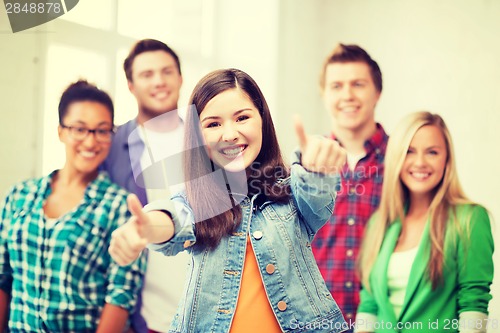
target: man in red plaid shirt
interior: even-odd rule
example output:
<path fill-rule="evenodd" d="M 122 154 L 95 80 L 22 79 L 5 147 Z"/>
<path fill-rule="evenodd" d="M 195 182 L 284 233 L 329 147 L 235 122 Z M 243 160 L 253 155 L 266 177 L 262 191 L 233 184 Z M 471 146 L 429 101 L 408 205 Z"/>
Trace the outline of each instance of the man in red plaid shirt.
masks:
<path fill-rule="evenodd" d="M 359 301 L 360 282 L 356 274 L 356 261 L 365 226 L 370 216 L 379 205 L 383 176 L 383 162 L 388 137 L 380 124 L 376 123 L 374 111 L 382 90 L 382 75 L 378 65 L 360 46 L 339 44 L 325 60 L 320 81 L 323 101 L 332 118 L 332 127 L 331 138 L 338 141 L 347 151 L 347 163 L 341 172 L 342 187 L 338 194 L 333 215 L 324 227 L 319 230 L 312 245 L 313 251 L 321 272 L 333 296 L 337 302 L 351 328 L 354 324 L 355 315 Z"/>

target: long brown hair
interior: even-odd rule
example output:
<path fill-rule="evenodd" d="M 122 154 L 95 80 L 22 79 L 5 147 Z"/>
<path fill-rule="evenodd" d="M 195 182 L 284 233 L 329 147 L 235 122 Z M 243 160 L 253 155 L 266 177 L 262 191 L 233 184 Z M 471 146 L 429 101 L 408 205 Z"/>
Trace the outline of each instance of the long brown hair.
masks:
<path fill-rule="evenodd" d="M 289 171 L 283 160 L 268 105 L 261 91 L 255 81 L 243 71 L 235 69 L 222 69 L 210 73 L 201 79 L 194 89 L 190 99 L 190 108 L 187 113 L 186 124 L 184 163 L 184 172 L 186 179 L 186 194 L 194 214 L 197 245 L 208 247 L 212 249 L 216 247 L 224 236 L 231 235 L 241 221 L 242 215 L 241 208 L 233 196 L 236 195 L 227 182 L 216 181 L 217 176 L 214 171 L 221 170 L 226 178 L 226 172 L 210 160 L 206 150 L 199 142 L 203 142 L 199 117 L 210 100 L 219 94 L 230 89 L 239 89 L 250 98 L 262 118 L 262 147 L 256 159 L 246 171 L 247 185 L 249 196 L 260 194 L 273 201 L 284 201 L 289 198 L 290 190 L 289 186 L 281 184 L 278 179 L 288 177 Z M 227 207 L 228 194 L 232 203 L 231 207 L 221 213 L 219 207 Z"/>
<path fill-rule="evenodd" d="M 400 175 L 410 143 L 418 129 L 424 126 L 436 126 L 442 133 L 446 143 L 447 159 L 443 178 L 437 187 L 429 208 L 431 250 L 427 271 L 429 279 L 434 290 L 442 282 L 443 276 L 444 252 L 444 243 L 449 220 L 449 212 L 452 212 L 453 227 L 461 236 L 463 232 L 458 222 L 455 212 L 456 205 L 472 203 L 464 194 L 457 175 L 454 151 L 450 133 L 444 121 L 439 115 L 426 112 L 417 112 L 409 115 L 400 122 L 388 142 L 385 159 L 384 179 L 380 205 L 374 216 L 375 221 L 367 228 L 358 261 L 360 276 L 365 287 L 369 289 L 369 276 L 377 257 L 383 241 L 385 233 L 390 225 L 399 219 L 403 221 L 405 214 L 405 205 L 409 203 L 409 195 L 408 190 L 400 179 Z"/>

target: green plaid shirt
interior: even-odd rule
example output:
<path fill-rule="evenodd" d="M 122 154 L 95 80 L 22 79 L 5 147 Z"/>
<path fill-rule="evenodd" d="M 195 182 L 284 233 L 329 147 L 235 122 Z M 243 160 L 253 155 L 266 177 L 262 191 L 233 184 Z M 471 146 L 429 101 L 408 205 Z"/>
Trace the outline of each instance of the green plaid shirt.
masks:
<path fill-rule="evenodd" d="M 95 180 L 88 185 L 82 202 L 70 212 L 63 215 L 52 225 L 48 224 L 43 213 L 43 206 L 51 191 L 51 180 L 55 172 L 46 177 L 26 181 L 14 186 L 0 207 L 0 288 L 11 294 L 9 326 L 11 332 L 82 332 L 95 331 L 104 305 L 108 303 L 122 307 L 130 312 L 134 307 L 137 295 L 141 287 L 142 276 L 145 269 L 145 258 L 135 261 L 131 266 L 121 267 L 115 264 L 108 253 L 108 248 L 112 231 L 127 220 L 129 216 L 126 201 L 127 192 L 111 182 L 105 172 L 101 172 Z"/>

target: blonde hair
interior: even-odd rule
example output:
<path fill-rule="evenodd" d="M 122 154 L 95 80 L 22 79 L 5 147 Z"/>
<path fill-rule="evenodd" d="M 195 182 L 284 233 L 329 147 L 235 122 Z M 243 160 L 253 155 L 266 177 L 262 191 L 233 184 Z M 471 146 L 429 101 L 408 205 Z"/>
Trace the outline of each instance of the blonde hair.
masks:
<path fill-rule="evenodd" d="M 454 151 L 451 137 L 448 129 L 444 121 L 439 115 L 428 112 L 416 112 L 407 116 L 399 123 L 388 142 L 385 159 L 384 179 L 380 204 L 366 230 L 358 261 L 358 270 L 364 287 L 369 289 L 369 277 L 381 247 L 386 232 L 389 226 L 397 220 L 403 221 L 405 214 L 405 206 L 409 200 L 408 191 L 400 179 L 400 174 L 411 142 L 416 132 L 424 126 L 434 126 L 441 130 L 446 144 L 447 159 L 443 178 L 437 187 L 429 208 L 430 226 L 431 253 L 427 270 L 429 278 L 434 289 L 442 282 L 444 250 L 444 243 L 450 208 L 454 214 L 455 207 L 460 204 L 468 204 L 472 203 L 465 195 L 459 182 L 457 174 Z M 460 233 L 458 222 L 454 216 L 455 225 Z"/>

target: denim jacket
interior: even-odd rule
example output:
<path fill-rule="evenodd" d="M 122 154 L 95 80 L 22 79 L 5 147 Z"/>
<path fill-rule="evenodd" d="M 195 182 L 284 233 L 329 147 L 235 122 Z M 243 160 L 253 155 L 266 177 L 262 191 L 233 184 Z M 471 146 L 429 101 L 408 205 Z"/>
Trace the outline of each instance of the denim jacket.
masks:
<path fill-rule="evenodd" d="M 284 332 L 340 332 L 346 329 L 346 324 L 338 306 L 326 286 L 312 254 L 311 241 L 318 230 L 331 216 L 339 180 L 339 176 L 329 176 L 308 172 L 299 164 L 293 164 L 290 177 L 284 180 L 291 185 L 292 195 L 287 203 L 264 202 L 260 206 L 256 205 L 256 196 L 247 197 L 240 203 L 242 211 L 242 222 L 232 235 L 223 238 L 217 248 L 210 250 L 190 246 L 196 242 L 193 212 L 183 193 L 171 198 L 176 208 L 172 215 L 176 234 L 169 241 L 161 244 L 150 244 L 150 248 L 168 255 L 174 255 L 183 250 L 188 250 L 192 256 L 188 269 L 185 291 L 170 329 L 171 333 L 216 333 L 229 332 L 237 302 L 245 256 L 248 235 L 251 242 L 270 304 L 281 327 Z M 147 206 L 145 210 L 163 210 L 165 204 L 157 201 Z M 266 273 L 266 267 L 269 263 L 275 266 L 274 273 Z"/>

